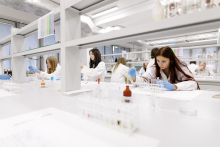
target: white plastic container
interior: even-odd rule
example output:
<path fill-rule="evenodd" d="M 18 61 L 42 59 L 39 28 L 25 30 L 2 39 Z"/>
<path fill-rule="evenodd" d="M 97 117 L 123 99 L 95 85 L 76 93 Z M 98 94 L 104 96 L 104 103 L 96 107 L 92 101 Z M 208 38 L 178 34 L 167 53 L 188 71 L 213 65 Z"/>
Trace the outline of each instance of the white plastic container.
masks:
<path fill-rule="evenodd" d="M 153 20 L 156 21 L 164 19 L 164 8 L 161 4 L 160 1 L 158 1 L 153 8 L 152 12 Z"/>

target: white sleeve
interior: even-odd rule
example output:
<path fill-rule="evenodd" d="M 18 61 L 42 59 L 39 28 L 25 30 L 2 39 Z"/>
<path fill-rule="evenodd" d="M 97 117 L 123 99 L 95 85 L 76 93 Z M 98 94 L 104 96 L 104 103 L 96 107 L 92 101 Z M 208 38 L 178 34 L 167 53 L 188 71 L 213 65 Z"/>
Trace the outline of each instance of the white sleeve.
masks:
<path fill-rule="evenodd" d="M 156 77 L 156 70 L 154 66 L 152 66 L 142 75 L 144 76 L 140 77 L 136 76 L 136 82 L 134 83 L 141 83 L 141 82 L 143 78 L 142 77 L 146 78 L 148 80 L 152 79 Z"/>
<path fill-rule="evenodd" d="M 197 83 L 194 81 L 185 81 L 175 84 L 177 86 L 177 90 L 180 91 L 186 91 L 189 90 L 187 91 L 192 90 L 197 90 Z"/>
<path fill-rule="evenodd" d="M 93 77 L 94 78 L 99 76 L 105 73 L 106 72 L 105 69 L 105 63 L 104 62 L 100 62 L 97 67 L 93 69 L 94 68 L 90 68 L 84 65 L 84 68 L 82 69 L 82 73 L 88 75 L 86 76 Z"/>
<path fill-rule="evenodd" d="M 56 68 L 56 69 L 52 74 L 48 74 L 47 71 L 47 69 L 45 72 L 41 72 L 40 75 L 42 77 L 44 73 L 44 78 L 50 80 L 51 79 L 51 75 L 53 75 L 55 79 L 57 78 L 61 78 L 61 67 L 59 64 Z"/>
<path fill-rule="evenodd" d="M 193 80 L 187 77 L 183 74 L 179 72 L 182 82 L 175 84 L 177 86 L 177 90 L 196 90 L 197 88 L 197 82 L 195 81 L 191 81 Z M 192 77 L 193 79 L 193 75 L 188 68 L 184 66 L 185 67 L 181 67 L 182 69 L 185 73 L 186 74 Z"/>
<path fill-rule="evenodd" d="M 126 79 L 127 77 L 129 68 L 125 66 L 123 66 L 123 75 Z"/>

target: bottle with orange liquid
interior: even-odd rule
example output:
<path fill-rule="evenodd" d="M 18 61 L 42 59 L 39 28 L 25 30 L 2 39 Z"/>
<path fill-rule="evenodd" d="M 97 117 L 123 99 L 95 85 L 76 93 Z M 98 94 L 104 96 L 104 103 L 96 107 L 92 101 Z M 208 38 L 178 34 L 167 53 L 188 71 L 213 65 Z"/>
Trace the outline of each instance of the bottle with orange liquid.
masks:
<path fill-rule="evenodd" d="M 44 73 L 42 77 L 41 88 L 45 88 L 44 75 Z"/>
<path fill-rule="evenodd" d="M 132 102 L 131 95 L 132 97 L 132 93 L 130 89 L 129 88 L 128 82 L 129 84 L 128 79 L 129 81 L 129 74 L 127 77 L 127 83 L 126 88 L 123 92 L 123 102 L 127 103 L 131 103 Z"/>

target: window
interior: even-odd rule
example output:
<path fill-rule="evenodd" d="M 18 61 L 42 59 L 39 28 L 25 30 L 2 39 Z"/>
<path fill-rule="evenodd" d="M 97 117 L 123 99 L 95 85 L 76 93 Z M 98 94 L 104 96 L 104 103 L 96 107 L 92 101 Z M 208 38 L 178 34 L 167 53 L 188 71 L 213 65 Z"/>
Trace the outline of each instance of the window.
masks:
<path fill-rule="evenodd" d="M 56 40 L 55 42 L 55 35 L 50 35 L 52 36 L 45 37 L 44 40 L 44 46 L 51 45 L 51 44 L 55 44 Z"/>
<path fill-rule="evenodd" d="M 0 22 L 0 39 L 2 39 L 7 36 L 11 34 L 11 29 L 13 26 L 14 25 L 10 24 Z M 3 56 L 7 56 L 11 54 L 11 45 L 9 44 L 10 45 L 3 46 Z M 11 60 L 7 60 L 3 61 L 3 68 L 6 69 L 12 69 Z"/>
<path fill-rule="evenodd" d="M 28 37 L 25 38 L 25 50 L 29 50 L 31 49 L 38 48 L 38 34 L 33 34 L 35 35 L 32 35 Z M 26 58 L 26 71 L 29 71 L 28 67 L 31 66 L 36 67 L 34 68 L 38 68 L 38 61 L 37 63 L 38 59 L 37 61 L 38 58 L 35 56 L 36 57 Z"/>

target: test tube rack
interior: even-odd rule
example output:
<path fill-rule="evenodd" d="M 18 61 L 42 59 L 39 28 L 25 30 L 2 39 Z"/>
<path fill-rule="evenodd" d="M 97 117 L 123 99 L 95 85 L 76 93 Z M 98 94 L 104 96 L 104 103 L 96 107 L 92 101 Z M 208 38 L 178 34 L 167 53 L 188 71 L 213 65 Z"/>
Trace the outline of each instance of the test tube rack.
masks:
<path fill-rule="evenodd" d="M 20 93 L 20 84 L 8 82 L 4 82 L 3 85 L 3 90 L 13 93 Z"/>
<path fill-rule="evenodd" d="M 87 96 L 88 97 L 81 98 L 79 99 L 78 112 L 79 115 L 88 120 L 105 126 L 111 128 L 130 134 L 134 132 L 134 131 L 138 129 L 138 125 L 137 121 L 138 117 L 138 107 L 134 104 L 128 104 L 110 101 L 110 100 L 103 99 L 99 99 Z"/>

